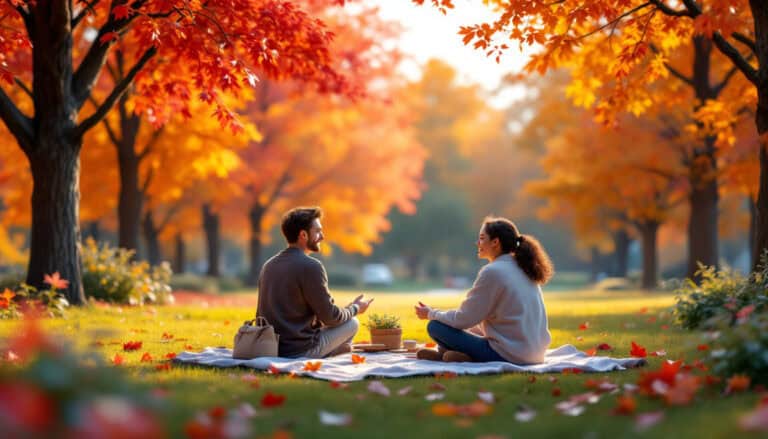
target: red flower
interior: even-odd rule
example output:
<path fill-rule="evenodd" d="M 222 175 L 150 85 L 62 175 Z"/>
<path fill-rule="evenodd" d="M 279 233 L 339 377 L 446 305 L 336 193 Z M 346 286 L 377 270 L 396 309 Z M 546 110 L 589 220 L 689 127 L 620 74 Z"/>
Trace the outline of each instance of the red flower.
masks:
<path fill-rule="evenodd" d="M 286 398 L 284 395 L 280 395 L 274 394 L 268 391 L 261 400 L 261 406 L 266 408 L 281 406 L 284 402 Z"/>

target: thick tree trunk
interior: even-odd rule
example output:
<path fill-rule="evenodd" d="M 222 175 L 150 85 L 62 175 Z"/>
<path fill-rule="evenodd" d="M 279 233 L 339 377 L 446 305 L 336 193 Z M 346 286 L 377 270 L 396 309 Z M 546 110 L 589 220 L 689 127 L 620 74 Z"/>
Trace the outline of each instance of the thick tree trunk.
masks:
<path fill-rule="evenodd" d="M 706 165 L 706 169 L 691 170 L 691 191 L 689 195 L 690 209 L 690 215 L 688 229 L 688 261 L 687 276 L 697 282 L 701 279 L 695 274 L 699 268 L 699 264 L 710 266 L 716 266 L 718 262 L 718 183 L 716 179 L 710 176 L 712 171 L 710 167 Z M 715 166 L 713 157 L 707 157 L 710 166 Z"/>
<path fill-rule="evenodd" d="M 219 215 L 213 212 L 208 204 L 204 204 L 202 208 L 203 224 L 207 244 L 208 264 L 207 276 L 220 277 L 220 255 L 221 251 L 220 246 L 220 224 Z"/>
<path fill-rule="evenodd" d="M 140 119 L 135 116 L 121 117 L 120 125 L 122 137 L 116 146 L 118 158 L 120 182 L 118 209 L 118 246 L 134 251 L 138 249 L 143 197 L 139 183 L 139 169 L 140 159 L 136 153 L 135 148 L 136 138 L 138 134 Z M 121 116 L 124 112 L 124 108 L 120 107 Z M 120 106 L 125 106 L 122 101 Z"/>
<path fill-rule="evenodd" d="M 181 233 L 177 233 L 175 240 L 175 249 L 174 272 L 177 273 L 184 273 L 185 271 L 186 260 L 185 256 L 186 252 L 186 247 L 185 242 Z"/>
<path fill-rule="evenodd" d="M 26 282 L 40 289 L 49 287 L 43 283 L 44 275 L 59 272 L 60 277 L 69 281 L 69 286 L 63 292 L 71 304 L 84 304 L 85 296 L 82 288 L 79 244 L 80 240 L 79 217 L 79 148 L 66 145 L 40 145 L 41 154 L 28 154 L 33 178 L 33 188 L 31 204 L 32 214 L 30 256 Z"/>
<path fill-rule="evenodd" d="M 159 241 L 159 232 L 156 227 L 154 222 L 153 215 L 151 210 L 147 210 L 144 216 L 143 225 L 143 231 L 145 242 L 148 262 L 153 266 L 159 265 L 161 261 L 161 257 Z"/>
<path fill-rule="evenodd" d="M 262 228 L 262 222 L 266 209 L 258 203 L 253 205 L 250 211 L 251 236 L 250 241 L 250 267 L 247 282 L 248 286 L 257 286 L 262 264 L 261 260 L 262 244 L 261 238 Z"/>
<path fill-rule="evenodd" d="M 756 204 L 752 197 L 748 196 L 746 201 L 748 206 L 749 212 L 749 228 L 748 233 L 747 248 L 749 252 L 749 256 L 750 258 L 749 262 L 751 267 L 755 265 L 755 261 L 754 257 L 755 255 L 756 229 L 757 213 Z"/>
<path fill-rule="evenodd" d="M 643 289 L 650 290 L 656 288 L 658 276 L 657 239 L 657 234 L 659 226 L 659 222 L 648 221 L 637 225 L 641 235 L 642 245 L 643 261 L 641 285 Z"/>
<path fill-rule="evenodd" d="M 756 114 L 756 125 L 758 133 L 762 136 L 759 155 L 760 165 L 759 190 L 756 207 L 755 234 L 753 257 L 753 270 L 757 271 L 761 256 L 768 248 L 768 154 L 766 150 L 768 143 L 765 137 L 768 133 L 768 3 L 762 0 L 749 0 L 755 28 L 756 53 L 758 60 L 757 87 L 758 100 Z"/>
<path fill-rule="evenodd" d="M 626 230 L 622 229 L 613 233 L 614 249 L 613 255 L 614 254 L 612 266 L 613 269 L 611 275 L 615 277 L 626 277 L 628 269 L 628 256 L 630 241 L 629 235 Z"/>
<path fill-rule="evenodd" d="M 596 246 L 590 247 L 590 282 L 593 283 L 597 282 L 601 264 L 600 261 L 600 253 Z"/>

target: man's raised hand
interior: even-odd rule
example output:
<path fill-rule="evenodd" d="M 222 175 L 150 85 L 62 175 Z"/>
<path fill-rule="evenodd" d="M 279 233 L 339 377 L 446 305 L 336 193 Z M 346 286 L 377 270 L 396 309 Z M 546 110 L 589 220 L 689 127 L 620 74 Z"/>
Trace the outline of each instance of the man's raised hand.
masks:
<path fill-rule="evenodd" d="M 352 303 L 353 304 L 357 305 L 358 309 L 358 315 L 363 314 L 368 308 L 371 303 L 374 299 L 375 298 L 372 298 L 368 300 L 364 300 L 364 295 L 358 295 L 360 296 L 356 297 Z"/>

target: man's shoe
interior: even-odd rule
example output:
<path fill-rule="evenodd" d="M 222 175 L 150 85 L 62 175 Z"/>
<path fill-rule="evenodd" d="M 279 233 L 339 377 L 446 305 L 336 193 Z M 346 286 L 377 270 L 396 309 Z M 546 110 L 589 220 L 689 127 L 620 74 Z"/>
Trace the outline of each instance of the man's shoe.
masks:
<path fill-rule="evenodd" d="M 470 356 L 464 353 L 457 351 L 447 350 L 443 355 L 442 360 L 446 362 L 471 362 L 474 360 Z"/>
<path fill-rule="evenodd" d="M 416 357 L 421 360 L 438 361 L 443 361 L 443 354 L 435 350 L 426 348 L 425 349 L 421 349 L 417 351 Z"/>

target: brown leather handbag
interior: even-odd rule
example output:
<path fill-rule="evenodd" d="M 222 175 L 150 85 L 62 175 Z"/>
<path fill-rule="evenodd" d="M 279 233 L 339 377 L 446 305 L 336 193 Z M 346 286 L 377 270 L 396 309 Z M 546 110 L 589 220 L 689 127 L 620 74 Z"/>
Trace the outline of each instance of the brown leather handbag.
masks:
<path fill-rule="evenodd" d="M 275 333 L 274 328 L 264 317 L 257 317 L 256 319 L 245 321 L 236 334 L 234 340 L 233 358 L 238 359 L 251 359 L 259 357 L 278 357 L 278 349 L 279 335 Z"/>

